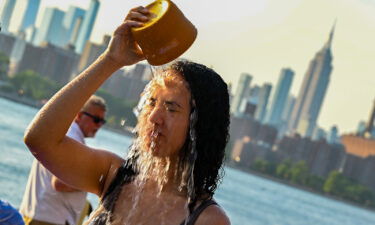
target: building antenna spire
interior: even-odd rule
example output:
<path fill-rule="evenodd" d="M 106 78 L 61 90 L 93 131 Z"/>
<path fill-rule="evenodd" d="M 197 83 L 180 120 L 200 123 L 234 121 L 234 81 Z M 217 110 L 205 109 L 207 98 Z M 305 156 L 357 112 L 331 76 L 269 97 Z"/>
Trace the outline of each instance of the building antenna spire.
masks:
<path fill-rule="evenodd" d="M 327 48 L 331 48 L 332 43 L 334 34 L 335 28 L 337 22 L 337 18 L 336 20 L 335 18 L 334 23 L 331 30 L 328 41 L 327 40 L 326 46 Z"/>

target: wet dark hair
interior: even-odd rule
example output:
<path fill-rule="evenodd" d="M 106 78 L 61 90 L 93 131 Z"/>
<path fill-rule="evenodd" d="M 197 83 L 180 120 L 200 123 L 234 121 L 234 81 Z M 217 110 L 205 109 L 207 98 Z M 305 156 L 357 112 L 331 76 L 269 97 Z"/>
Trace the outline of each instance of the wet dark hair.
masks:
<path fill-rule="evenodd" d="M 227 85 L 220 76 L 213 70 L 201 64 L 183 60 L 174 62 L 166 70 L 171 70 L 176 72 L 183 77 L 188 84 L 195 106 L 193 104 L 192 111 L 196 109 L 197 117 L 194 128 L 196 135 L 196 157 L 193 172 L 193 182 L 194 192 L 193 196 L 189 196 L 190 200 L 189 207 L 192 210 L 197 200 L 212 197 L 223 175 L 222 167 L 225 156 L 225 147 L 229 138 L 228 130 L 230 121 L 229 112 L 229 97 Z M 189 147 L 183 149 L 183 160 L 191 160 L 189 154 Z M 189 146 L 191 143 L 191 132 L 187 138 L 185 146 Z"/>
<path fill-rule="evenodd" d="M 181 76 L 186 82 L 191 95 L 191 108 L 189 134 L 187 136 L 182 150 L 177 172 L 181 175 L 185 170 L 190 172 L 187 176 L 188 208 L 191 213 L 198 200 L 211 199 L 223 176 L 223 172 L 222 168 L 225 156 L 225 147 L 229 138 L 229 125 L 230 121 L 229 114 L 229 95 L 227 85 L 220 76 L 213 70 L 203 65 L 189 61 L 184 60 L 180 60 L 173 63 L 164 69 L 164 72 L 172 71 Z M 131 154 L 117 173 L 125 173 L 123 182 L 127 183 L 134 179 L 138 172 L 138 157 L 139 151 L 133 148 L 135 154 Z M 118 185 L 114 182 L 110 186 L 107 192 L 109 194 Z"/>

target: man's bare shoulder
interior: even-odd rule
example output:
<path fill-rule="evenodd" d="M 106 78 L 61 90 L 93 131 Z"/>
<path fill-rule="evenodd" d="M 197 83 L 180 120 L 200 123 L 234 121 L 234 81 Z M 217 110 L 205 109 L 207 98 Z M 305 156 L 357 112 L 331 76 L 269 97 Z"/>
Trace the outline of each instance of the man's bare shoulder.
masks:
<path fill-rule="evenodd" d="M 197 222 L 196 220 L 196 225 L 229 225 L 231 224 L 229 219 L 225 212 L 220 206 L 216 205 L 212 205 L 208 207 L 207 207 L 198 218 Z"/>

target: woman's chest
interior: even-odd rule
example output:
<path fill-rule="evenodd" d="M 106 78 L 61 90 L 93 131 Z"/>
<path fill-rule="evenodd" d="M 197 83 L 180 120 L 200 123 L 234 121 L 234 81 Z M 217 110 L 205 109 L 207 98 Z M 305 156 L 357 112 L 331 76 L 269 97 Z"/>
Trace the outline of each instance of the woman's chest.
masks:
<path fill-rule="evenodd" d="M 177 196 L 165 194 L 161 194 L 136 192 L 122 192 L 117 200 L 113 211 L 112 220 L 112 224 L 141 225 L 179 225 L 186 218 L 188 210 L 187 209 L 187 199 Z"/>

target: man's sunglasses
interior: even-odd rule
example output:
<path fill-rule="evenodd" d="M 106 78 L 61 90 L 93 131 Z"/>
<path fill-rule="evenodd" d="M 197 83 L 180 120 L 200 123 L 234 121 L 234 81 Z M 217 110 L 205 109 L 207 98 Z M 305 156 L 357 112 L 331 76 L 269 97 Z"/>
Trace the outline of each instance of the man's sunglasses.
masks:
<path fill-rule="evenodd" d="M 106 123 L 106 120 L 100 117 L 96 116 L 95 116 L 87 112 L 83 112 L 85 111 L 81 112 L 85 115 L 90 116 L 88 117 L 92 118 L 93 122 L 97 124 L 101 123 L 104 124 Z"/>

